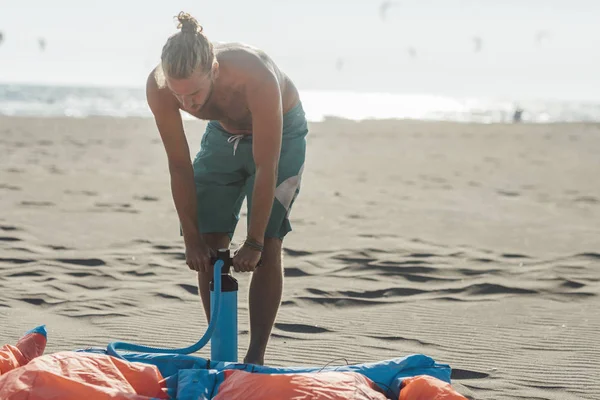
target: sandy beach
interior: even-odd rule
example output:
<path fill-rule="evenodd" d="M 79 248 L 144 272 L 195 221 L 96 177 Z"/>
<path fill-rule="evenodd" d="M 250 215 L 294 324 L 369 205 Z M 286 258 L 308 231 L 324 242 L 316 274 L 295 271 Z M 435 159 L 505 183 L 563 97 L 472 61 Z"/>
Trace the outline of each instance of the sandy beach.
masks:
<path fill-rule="evenodd" d="M 490 125 L 404 121 L 351 121 L 332 119 L 310 125 L 307 160 L 301 192 L 291 214 L 293 229 L 284 242 L 286 275 L 284 296 L 265 361 L 273 366 L 360 363 L 422 353 L 453 366 L 453 387 L 471 399 L 600 399 L 600 180 L 600 124 Z M 0 344 L 13 343 L 27 330 L 43 323 L 48 328 L 48 352 L 106 345 L 115 339 L 169 347 L 183 347 L 195 342 L 206 328 L 193 273 L 185 264 L 178 222 L 171 195 L 165 152 L 152 119 L 0 117 Z M 245 351 L 248 339 L 247 303 L 248 274 L 235 274 L 240 282 L 240 355 Z M 192 155 L 198 150 L 204 122 L 185 122 Z M 244 211 L 233 245 L 244 236 L 246 224 Z"/>

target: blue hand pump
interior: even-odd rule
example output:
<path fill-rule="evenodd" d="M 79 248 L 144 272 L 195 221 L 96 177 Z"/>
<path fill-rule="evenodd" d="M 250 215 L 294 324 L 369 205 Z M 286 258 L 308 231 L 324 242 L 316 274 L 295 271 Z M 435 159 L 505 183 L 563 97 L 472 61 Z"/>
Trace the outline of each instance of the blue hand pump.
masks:
<path fill-rule="evenodd" d="M 238 362 L 238 318 L 237 314 L 238 294 L 238 281 L 230 274 L 230 269 L 233 265 L 229 249 L 219 249 L 217 256 L 217 262 L 222 261 L 224 264 L 220 272 L 220 278 L 221 284 L 220 293 L 217 293 L 216 286 L 216 280 L 217 270 L 214 271 L 213 279 L 210 283 L 210 293 L 211 315 L 215 315 L 215 309 L 220 306 L 220 310 L 211 339 L 211 359 L 221 361 Z"/>
<path fill-rule="evenodd" d="M 211 343 L 211 358 L 215 361 L 226 361 L 237 362 L 238 353 L 237 328 L 237 302 L 238 282 L 230 273 L 232 262 L 229 249 L 220 249 L 217 253 L 217 257 L 212 260 L 214 263 L 213 278 L 210 283 L 211 311 L 211 317 L 207 330 L 200 340 L 193 345 L 185 348 L 171 349 L 139 345 L 123 342 L 111 342 L 107 348 L 107 354 L 118 358 L 126 359 L 118 353 L 117 348 L 123 351 L 176 354 L 188 354 L 196 352 L 205 346 L 210 339 Z"/>

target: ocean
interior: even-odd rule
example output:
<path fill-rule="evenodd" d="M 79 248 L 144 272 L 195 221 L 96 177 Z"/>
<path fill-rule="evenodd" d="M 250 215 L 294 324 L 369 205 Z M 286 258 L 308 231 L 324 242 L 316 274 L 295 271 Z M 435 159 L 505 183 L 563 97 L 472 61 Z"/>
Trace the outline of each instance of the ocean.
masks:
<path fill-rule="evenodd" d="M 533 123 L 586 122 L 600 122 L 600 103 L 551 100 L 531 100 L 484 98 L 463 98 L 422 94 L 365 93 L 342 91 L 301 90 L 301 98 L 309 121 L 321 121 L 329 117 L 357 120 L 374 119 L 403 119 L 487 123 L 511 123 L 517 107 L 522 109 L 521 121 Z M 79 118 L 90 116 L 135 117 L 152 117 L 145 99 L 144 88 L 75 87 L 10 84 L 0 84 L 0 115 L 37 117 L 60 116 Z M 184 118 L 192 118 L 185 113 Z"/>

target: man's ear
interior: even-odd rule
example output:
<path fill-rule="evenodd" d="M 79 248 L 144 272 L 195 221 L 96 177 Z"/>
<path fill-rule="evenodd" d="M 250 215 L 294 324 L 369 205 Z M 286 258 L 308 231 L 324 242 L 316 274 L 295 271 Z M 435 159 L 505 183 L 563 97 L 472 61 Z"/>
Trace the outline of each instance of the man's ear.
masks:
<path fill-rule="evenodd" d="M 218 77 L 219 73 L 219 65 L 218 61 L 215 60 L 213 63 L 211 73 L 214 79 L 215 79 Z"/>

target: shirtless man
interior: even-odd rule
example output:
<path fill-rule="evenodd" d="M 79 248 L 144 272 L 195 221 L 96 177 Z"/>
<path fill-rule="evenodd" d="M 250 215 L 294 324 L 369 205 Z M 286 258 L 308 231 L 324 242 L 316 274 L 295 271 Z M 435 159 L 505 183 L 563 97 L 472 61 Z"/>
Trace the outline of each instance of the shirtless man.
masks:
<path fill-rule="evenodd" d="M 147 99 L 167 154 L 172 193 L 185 245 L 186 264 L 198 273 L 198 286 L 206 317 L 210 319 L 210 302 L 209 283 L 212 278 L 211 254 L 218 248 L 228 248 L 239 218 L 239 212 L 245 196 L 248 204 L 248 228 L 246 240 L 234 256 L 233 262 L 235 271 L 253 272 L 249 292 L 250 344 L 243 362 L 263 365 L 266 348 L 281 300 L 283 286 L 282 239 L 292 229 L 288 218 L 293 203 L 299 192 L 306 147 L 307 124 L 297 88 L 263 51 L 241 44 L 212 44 L 202 32 L 202 28 L 193 17 L 183 12 L 178 15 L 180 31 L 168 38 L 162 50 L 161 63 L 150 74 L 147 81 Z M 209 122 L 202 138 L 200 149 L 192 162 L 183 126 L 180 110 Z M 255 270 L 257 264 L 262 257 L 262 265 Z"/>

